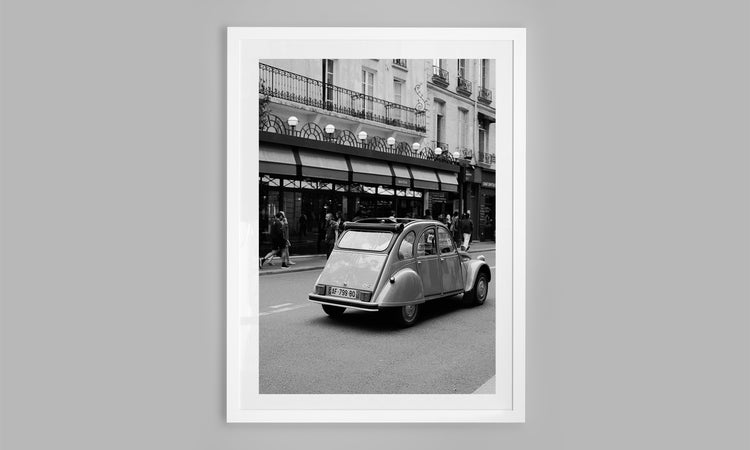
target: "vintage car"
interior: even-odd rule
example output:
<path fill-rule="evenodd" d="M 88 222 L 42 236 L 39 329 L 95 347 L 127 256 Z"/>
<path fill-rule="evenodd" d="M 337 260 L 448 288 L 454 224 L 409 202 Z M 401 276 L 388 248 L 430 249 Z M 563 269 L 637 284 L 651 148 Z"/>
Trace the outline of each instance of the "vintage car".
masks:
<path fill-rule="evenodd" d="M 469 254 L 458 249 L 447 227 L 436 220 L 389 219 L 368 219 L 345 223 L 328 261 L 309 296 L 310 301 L 321 304 L 324 312 L 333 317 L 340 316 L 348 308 L 366 311 L 383 311 L 391 314 L 394 320 L 401 326 L 412 326 L 417 320 L 421 305 L 427 301 L 463 294 L 462 300 L 467 306 L 480 305 L 485 302 L 492 271 L 482 256 L 472 260 Z"/>

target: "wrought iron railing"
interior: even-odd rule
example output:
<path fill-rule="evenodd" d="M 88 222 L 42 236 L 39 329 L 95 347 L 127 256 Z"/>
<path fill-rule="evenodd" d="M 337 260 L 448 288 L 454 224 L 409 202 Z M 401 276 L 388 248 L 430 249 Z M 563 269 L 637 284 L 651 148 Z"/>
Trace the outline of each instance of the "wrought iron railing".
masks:
<path fill-rule="evenodd" d="M 473 87 L 471 81 L 468 80 L 462 77 L 457 77 L 457 84 L 456 91 L 461 94 L 468 96 L 472 95 L 473 91 Z"/>
<path fill-rule="evenodd" d="M 420 132 L 426 132 L 426 123 L 425 112 L 337 86 L 261 63 L 259 75 L 260 81 L 259 94 L 291 101 L 359 118 Z"/>
<path fill-rule="evenodd" d="M 433 66 L 433 71 L 432 80 L 434 83 L 446 86 L 449 84 L 449 71 L 438 66 Z"/>
<path fill-rule="evenodd" d="M 474 155 L 473 149 L 468 148 L 464 147 L 460 147 L 456 150 L 458 151 L 460 155 L 460 159 L 466 160 L 467 161 L 473 159 Z"/>
<path fill-rule="evenodd" d="M 488 104 L 492 102 L 492 90 L 486 88 L 480 85 L 479 90 L 478 101 Z"/>
<path fill-rule="evenodd" d="M 449 146 L 447 143 L 438 141 L 434 139 L 431 143 L 434 149 L 435 148 L 441 148 L 443 152 L 447 153 L 451 153 L 449 151 Z"/>
<path fill-rule="evenodd" d="M 393 64 L 397 65 L 401 67 L 406 68 L 407 66 L 407 60 L 405 59 L 393 59 Z"/>
<path fill-rule="evenodd" d="M 387 140 L 377 136 L 373 136 L 363 141 L 357 138 L 354 133 L 346 129 L 336 130 L 331 134 L 326 133 L 324 129 L 312 122 L 293 127 L 290 126 L 278 116 L 269 113 L 260 117 L 259 126 L 260 131 L 280 134 L 318 141 L 327 142 L 343 145 L 356 149 L 376 151 L 425 160 L 439 161 L 449 164 L 457 164 L 456 160 L 447 150 L 447 145 L 443 148 L 442 155 L 436 155 L 433 149 L 436 145 L 431 146 L 427 145 L 421 146 L 418 150 L 414 150 L 413 145 L 407 142 L 395 142 L 392 146 L 387 144 Z"/>
<path fill-rule="evenodd" d="M 478 162 L 488 164 L 495 164 L 496 162 L 496 156 L 494 153 L 482 152 L 478 152 Z"/>

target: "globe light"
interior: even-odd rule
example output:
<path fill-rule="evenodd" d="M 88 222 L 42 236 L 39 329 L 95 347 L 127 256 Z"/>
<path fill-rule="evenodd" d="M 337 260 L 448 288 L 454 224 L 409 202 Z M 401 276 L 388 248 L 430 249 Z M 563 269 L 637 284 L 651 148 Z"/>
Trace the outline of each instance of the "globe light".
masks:
<path fill-rule="evenodd" d="M 335 131 L 335 126 L 331 124 L 329 124 L 325 126 L 325 132 L 330 135 L 331 133 L 332 135 Z"/>
<path fill-rule="evenodd" d="M 294 116 L 290 116 L 288 119 L 288 125 L 294 128 L 295 127 L 297 126 L 298 122 L 298 118 Z"/>
<path fill-rule="evenodd" d="M 420 144 L 417 142 L 415 142 L 412 146 L 413 151 L 415 152 L 419 151 L 420 147 Z"/>
<path fill-rule="evenodd" d="M 393 137 L 389 137 L 387 140 L 387 145 L 391 147 L 395 146 L 395 138 Z"/>
<path fill-rule="evenodd" d="M 362 141 L 366 140 L 367 138 L 367 133 L 364 131 L 360 131 L 358 134 L 358 138 Z"/>
<path fill-rule="evenodd" d="M 440 156 L 441 155 L 443 151 L 442 148 L 438 147 L 437 146 L 434 150 L 434 152 L 436 156 Z"/>
<path fill-rule="evenodd" d="M 456 151 L 454 152 L 452 153 L 454 154 L 452 154 L 455 159 L 459 159 L 460 157 L 460 152 Z"/>

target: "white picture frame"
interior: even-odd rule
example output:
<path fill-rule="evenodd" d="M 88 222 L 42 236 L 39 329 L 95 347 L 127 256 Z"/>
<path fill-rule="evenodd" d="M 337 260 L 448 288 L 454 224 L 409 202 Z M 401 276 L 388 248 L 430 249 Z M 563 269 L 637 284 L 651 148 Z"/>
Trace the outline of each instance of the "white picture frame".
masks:
<path fill-rule="evenodd" d="M 525 254 L 526 30 L 518 28 L 497 29 L 427 28 L 255 28 L 229 27 L 227 37 L 227 410 L 227 422 L 525 422 Z M 252 215 L 258 200 L 258 63 L 260 59 L 299 58 L 379 58 L 384 57 L 421 58 L 492 58 L 508 70 L 497 70 L 497 85 L 507 88 L 497 107 L 499 131 L 496 138 L 497 176 L 497 280 L 494 284 L 497 298 L 496 361 L 497 373 L 495 394 L 479 396 L 442 394 L 438 395 L 280 395 L 260 394 L 257 381 L 258 349 L 258 226 Z"/>

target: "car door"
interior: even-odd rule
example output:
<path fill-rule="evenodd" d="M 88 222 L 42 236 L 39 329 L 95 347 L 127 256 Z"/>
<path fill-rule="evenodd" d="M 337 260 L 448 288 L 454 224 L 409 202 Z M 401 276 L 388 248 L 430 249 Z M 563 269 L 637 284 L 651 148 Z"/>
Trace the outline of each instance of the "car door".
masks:
<path fill-rule="evenodd" d="M 440 267 L 442 278 L 443 293 L 453 292 L 458 291 L 463 289 L 463 285 L 461 269 L 460 257 L 457 251 L 453 240 L 449 232 L 444 227 L 438 227 L 438 233 L 439 255 Z"/>
<path fill-rule="evenodd" d="M 417 268 L 423 284 L 424 295 L 427 297 L 442 294 L 442 282 L 435 227 L 431 226 L 424 230 L 419 239 L 417 247 Z"/>

